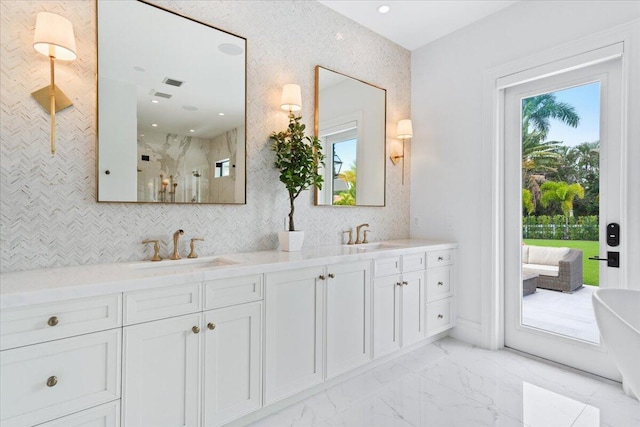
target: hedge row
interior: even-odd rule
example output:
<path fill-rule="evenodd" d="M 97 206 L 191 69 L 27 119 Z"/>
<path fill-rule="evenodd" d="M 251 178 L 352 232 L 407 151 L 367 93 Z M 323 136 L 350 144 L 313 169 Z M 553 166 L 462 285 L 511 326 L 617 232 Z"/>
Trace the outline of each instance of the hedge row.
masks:
<path fill-rule="evenodd" d="M 555 240 L 564 239 L 567 232 L 565 224 L 565 217 L 562 215 L 549 216 L 543 215 L 541 216 L 527 216 L 523 217 L 523 238 L 534 239 L 548 239 Z M 582 216 L 575 218 L 569 218 L 568 235 L 568 240 L 586 240 L 595 241 L 599 240 L 599 235 L 598 216 Z"/>

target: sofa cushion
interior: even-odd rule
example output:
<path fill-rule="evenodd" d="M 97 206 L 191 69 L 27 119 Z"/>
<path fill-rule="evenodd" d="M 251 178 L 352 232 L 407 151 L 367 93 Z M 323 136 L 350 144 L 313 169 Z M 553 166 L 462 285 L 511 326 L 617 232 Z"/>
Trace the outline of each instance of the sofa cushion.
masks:
<path fill-rule="evenodd" d="M 562 247 L 558 248 L 552 247 L 530 246 L 529 251 L 528 263 L 531 264 L 547 265 L 558 266 L 560 260 L 564 258 L 569 252 L 571 248 Z"/>
<path fill-rule="evenodd" d="M 534 274 L 548 276 L 558 277 L 559 273 L 559 268 L 560 267 L 556 266 L 537 264 L 523 264 L 522 269 L 522 274 Z"/>
<path fill-rule="evenodd" d="M 529 246 L 523 244 L 522 247 L 522 263 L 528 263 L 529 253 Z"/>

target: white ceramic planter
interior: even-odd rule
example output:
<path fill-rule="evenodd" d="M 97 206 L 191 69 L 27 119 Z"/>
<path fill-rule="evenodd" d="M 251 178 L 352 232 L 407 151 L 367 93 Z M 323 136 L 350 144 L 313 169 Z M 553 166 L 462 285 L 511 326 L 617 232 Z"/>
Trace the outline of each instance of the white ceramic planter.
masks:
<path fill-rule="evenodd" d="M 304 237 L 304 231 L 280 231 L 278 235 L 280 250 L 290 252 L 300 251 L 303 245 Z"/>

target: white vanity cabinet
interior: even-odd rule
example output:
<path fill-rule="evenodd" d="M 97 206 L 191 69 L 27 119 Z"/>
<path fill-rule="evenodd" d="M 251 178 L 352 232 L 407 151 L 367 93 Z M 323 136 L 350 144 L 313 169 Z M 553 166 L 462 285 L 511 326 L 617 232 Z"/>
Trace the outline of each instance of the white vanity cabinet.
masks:
<path fill-rule="evenodd" d="M 176 426 L 211 427 L 254 422 L 260 416 L 297 400 L 302 392 L 313 393 L 337 383 L 341 379 L 395 356 L 411 345 L 440 337 L 455 325 L 455 244 L 407 240 L 379 247 L 324 247 L 297 254 L 286 254 L 273 251 L 244 255 L 246 264 L 212 269 L 173 269 L 165 275 L 153 270 L 136 270 L 129 278 L 120 265 L 92 267 L 90 276 L 82 266 L 69 268 L 69 277 L 88 277 L 81 285 L 68 285 L 59 273 L 39 295 L 38 290 L 21 293 L 21 285 L 46 276 L 47 272 L 4 274 L 0 315 L 0 426 L 5 427 L 29 426 L 56 427 L 151 427 Z"/>
<path fill-rule="evenodd" d="M 338 264 L 327 266 L 326 285 L 326 379 L 331 378 L 371 361 L 371 280 L 370 276 L 371 266 L 371 261 L 361 261 L 358 262 Z"/>
<path fill-rule="evenodd" d="M 323 381 L 323 319 L 325 276 L 325 267 L 311 267 L 265 274 L 266 291 L 265 296 L 265 358 L 264 362 L 265 378 L 265 389 L 264 404 L 269 404 L 299 392 Z"/>
<path fill-rule="evenodd" d="M 122 412 L 123 426 L 220 426 L 261 407 L 261 372 L 262 302 L 260 301 L 201 311 L 201 285 L 188 284 L 171 287 L 125 293 L 126 306 L 131 307 L 129 319 L 152 321 L 124 327 L 124 378 Z M 261 283 L 261 275 L 208 281 L 204 283 L 204 309 L 255 299 L 256 283 Z M 191 309 L 191 314 L 160 319 L 156 317 L 180 313 Z"/>
<path fill-rule="evenodd" d="M 425 265 L 425 252 L 414 254 L 409 254 L 388 258 L 374 260 L 374 270 L 376 274 L 373 284 L 374 291 L 373 302 L 374 357 L 376 358 L 389 354 L 424 338 Z"/>
<path fill-rule="evenodd" d="M 454 298 L 455 280 L 455 260 L 456 252 L 453 248 L 448 250 L 436 251 L 428 253 L 427 261 L 426 280 L 426 313 L 425 317 L 426 323 L 426 333 L 428 337 L 449 329 L 455 326 Z"/>
<path fill-rule="evenodd" d="M 0 327 L 3 337 L 3 350 L 0 354 L 0 423 L 3 427 L 36 425 L 110 402 L 117 402 L 120 397 L 121 363 L 121 295 L 109 295 L 92 298 L 85 298 L 53 303 L 2 309 Z M 105 424 L 110 427 L 114 427 L 118 424 Z"/>
<path fill-rule="evenodd" d="M 202 313 L 197 313 L 124 327 L 122 426 L 198 426 L 200 422 L 201 337 Z"/>

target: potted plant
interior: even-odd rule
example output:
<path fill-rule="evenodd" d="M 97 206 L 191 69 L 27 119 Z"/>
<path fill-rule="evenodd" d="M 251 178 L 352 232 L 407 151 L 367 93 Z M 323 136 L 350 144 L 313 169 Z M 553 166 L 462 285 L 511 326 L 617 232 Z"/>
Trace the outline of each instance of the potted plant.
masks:
<path fill-rule="evenodd" d="M 280 172 L 279 179 L 286 187 L 289 197 L 290 206 L 288 231 L 283 231 L 278 234 L 281 249 L 285 251 L 297 251 L 301 249 L 304 236 L 303 231 L 296 230 L 294 224 L 295 200 L 303 191 L 311 187 L 322 189 L 323 178 L 318 171 L 319 166 L 324 166 L 324 156 L 322 152 L 322 147 L 317 136 L 304 136 L 305 125 L 300 123 L 301 117 L 289 113 L 289 124 L 286 130 L 278 133 L 274 132 L 269 136 L 273 143 L 272 148 L 276 155 L 275 166 Z"/>

